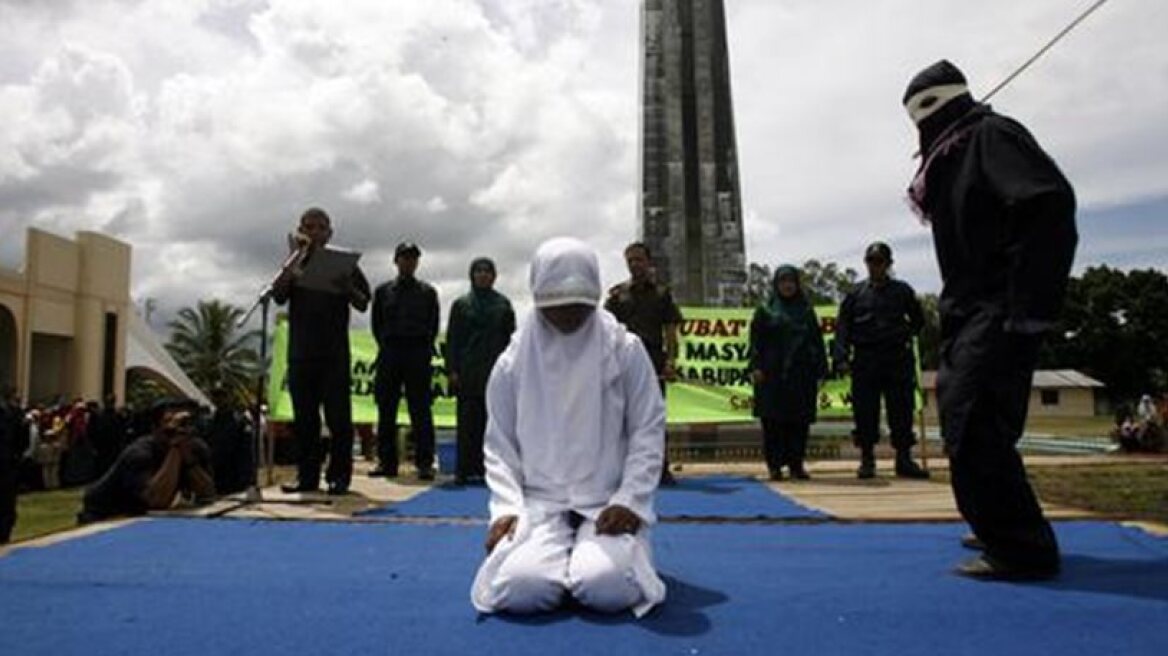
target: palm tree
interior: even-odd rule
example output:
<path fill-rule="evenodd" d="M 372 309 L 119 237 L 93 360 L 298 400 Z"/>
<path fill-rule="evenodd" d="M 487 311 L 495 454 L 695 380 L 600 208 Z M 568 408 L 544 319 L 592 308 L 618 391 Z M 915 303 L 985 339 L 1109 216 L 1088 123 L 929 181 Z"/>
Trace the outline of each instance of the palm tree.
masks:
<path fill-rule="evenodd" d="M 209 396 L 218 388 L 225 390 L 234 402 L 246 406 L 254 395 L 254 383 L 262 368 L 255 346 L 258 342 L 260 330 L 252 330 L 239 334 L 237 324 L 244 311 L 239 307 L 216 300 L 198 302 L 196 308 L 186 307 L 179 311 L 176 319 L 170 322 L 171 336 L 165 347 L 195 384 Z"/>

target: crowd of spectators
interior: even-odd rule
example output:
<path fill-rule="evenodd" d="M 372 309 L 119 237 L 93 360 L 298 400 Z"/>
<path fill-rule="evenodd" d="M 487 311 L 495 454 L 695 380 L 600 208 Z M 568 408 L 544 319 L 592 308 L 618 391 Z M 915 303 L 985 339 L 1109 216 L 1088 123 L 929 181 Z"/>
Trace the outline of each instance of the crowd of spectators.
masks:
<path fill-rule="evenodd" d="M 1111 435 L 1123 451 L 1133 453 L 1157 453 L 1165 451 L 1166 441 L 1166 427 L 1168 427 L 1168 395 L 1157 400 L 1145 393 L 1133 409 L 1125 406 L 1116 416 L 1116 425 Z"/>
<path fill-rule="evenodd" d="M 156 411 L 151 407 L 137 408 L 118 404 L 112 395 L 101 404 L 96 401 L 79 398 L 23 405 L 14 393 L 7 392 L 0 399 L 0 498 L 0 544 L 7 541 L 15 521 L 15 498 L 22 493 L 93 485 L 112 469 L 128 446 L 155 429 Z M 254 470 L 251 424 L 246 415 L 232 404 L 229 394 L 217 393 L 213 395 L 214 407 L 192 405 L 193 435 L 207 444 L 217 494 L 229 494 L 244 490 L 252 481 Z"/>

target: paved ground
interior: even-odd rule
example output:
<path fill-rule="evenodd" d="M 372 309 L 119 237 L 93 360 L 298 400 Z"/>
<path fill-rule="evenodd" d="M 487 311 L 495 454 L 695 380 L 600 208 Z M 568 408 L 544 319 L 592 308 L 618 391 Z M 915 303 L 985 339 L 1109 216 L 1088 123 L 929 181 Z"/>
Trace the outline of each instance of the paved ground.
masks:
<path fill-rule="evenodd" d="M 878 460 L 878 478 L 864 481 L 855 479 L 855 462 L 848 460 L 827 460 L 810 463 L 808 468 L 813 480 L 766 483 L 802 504 L 821 511 L 842 522 L 927 522 L 960 520 L 949 486 L 945 482 L 902 480 L 892 476 L 892 460 Z M 249 501 L 242 495 L 221 500 L 207 507 L 161 513 L 184 516 L 363 522 L 438 522 L 484 523 L 480 520 L 448 520 L 370 517 L 353 517 L 355 513 L 392 502 L 405 500 L 428 489 L 431 484 L 419 480 L 410 472 L 393 481 L 365 476 L 371 464 L 361 460 L 356 465 L 351 494 L 341 497 L 330 497 L 325 494 L 285 494 L 274 486 L 261 489 L 260 498 Z M 760 463 L 719 462 L 715 463 L 683 463 L 674 467 L 677 476 L 697 476 L 715 474 L 738 474 L 763 478 L 766 468 Z M 1124 456 L 1027 456 L 1026 461 L 1029 466 L 1114 464 L 1126 461 Z M 23 543 L 19 546 L 45 545 L 104 530 L 137 520 L 124 520 L 79 528 Z M 1099 517 L 1087 511 L 1045 503 L 1044 508 L 1051 519 L 1086 519 Z M 1168 536 L 1168 527 L 1156 524 L 1136 523 L 1149 532 Z M 934 458 L 928 463 L 933 470 L 942 472 L 948 468 L 944 458 Z M 449 479 L 439 475 L 439 484 Z"/>
<path fill-rule="evenodd" d="M 878 478 L 864 481 L 856 480 L 854 472 L 857 463 L 844 460 L 828 460 L 809 464 L 812 481 L 787 481 L 768 484 L 804 505 L 822 511 L 840 521 L 955 521 L 960 519 L 949 486 L 943 482 L 904 480 L 892 476 L 892 460 L 878 460 Z M 285 519 L 316 519 L 335 520 L 350 519 L 355 512 L 409 498 L 427 489 L 429 485 L 408 474 L 393 481 L 365 477 L 369 463 L 358 462 L 350 496 L 330 497 L 323 494 L 284 494 L 274 487 L 262 490 L 262 502 L 247 504 L 236 501 L 224 502 L 198 513 L 222 516 Z M 738 474 L 763 478 L 766 469 L 759 463 L 686 463 L 675 467 L 677 476 L 696 476 L 720 473 Z M 1026 459 L 1029 465 L 1116 463 L 1122 459 L 1115 456 L 1033 456 Z M 1049 516 L 1056 519 L 1089 518 L 1096 516 L 1084 510 L 1047 504 L 1045 508 Z M 946 460 L 933 458 L 930 462 L 931 467 L 942 472 L 948 467 Z M 383 518 L 371 521 L 387 521 Z"/>

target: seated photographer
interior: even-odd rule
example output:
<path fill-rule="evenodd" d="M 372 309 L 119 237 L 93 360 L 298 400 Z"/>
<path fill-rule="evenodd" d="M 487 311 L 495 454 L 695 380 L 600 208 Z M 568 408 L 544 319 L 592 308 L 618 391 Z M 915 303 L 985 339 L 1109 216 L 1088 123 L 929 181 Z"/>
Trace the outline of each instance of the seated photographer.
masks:
<path fill-rule="evenodd" d="M 215 487 L 211 464 L 211 453 L 207 443 L 195 436 L 194 415 L 198 406 L 188 401 L 166 400 L 156 404 L 152 410 L 153 432 L 138 439 L 126 447 L 108 471 L 86 491 L 78 523 L 86 523 L 123 515 L 139 515 L 151 510 L 163 510 L 171 507 L 180 494 L 193 496 L 196 502 L 207 502 L 215 497 Z"/>

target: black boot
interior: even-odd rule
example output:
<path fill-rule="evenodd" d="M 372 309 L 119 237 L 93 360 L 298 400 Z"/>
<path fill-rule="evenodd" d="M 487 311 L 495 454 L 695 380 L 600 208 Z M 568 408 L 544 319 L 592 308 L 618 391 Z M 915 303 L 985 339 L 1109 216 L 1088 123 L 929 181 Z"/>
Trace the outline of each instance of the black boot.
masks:
<path fill-rule="evenodd" d="M 798 480 L 808 480 L 811 478 L 806 470 L 802 461 L 796 461 L 790 465 L 791 478 Z"/>
<path fill-rule="evenodd" d="M 875 477 L 876 471 L 874 453 L 872 447 L 862 447 L 860 465 L 856 473 L 858 479 L 871 479 Z"/>
<path fill-rule="evenodd" d="M 912 459 L 910 451 L 907 449 L 897 451 L 895 466 L 895 473 L 897 477 L 909 479 L 928 479 L 930 476 L 929 472 L 921 467 Z"/>

